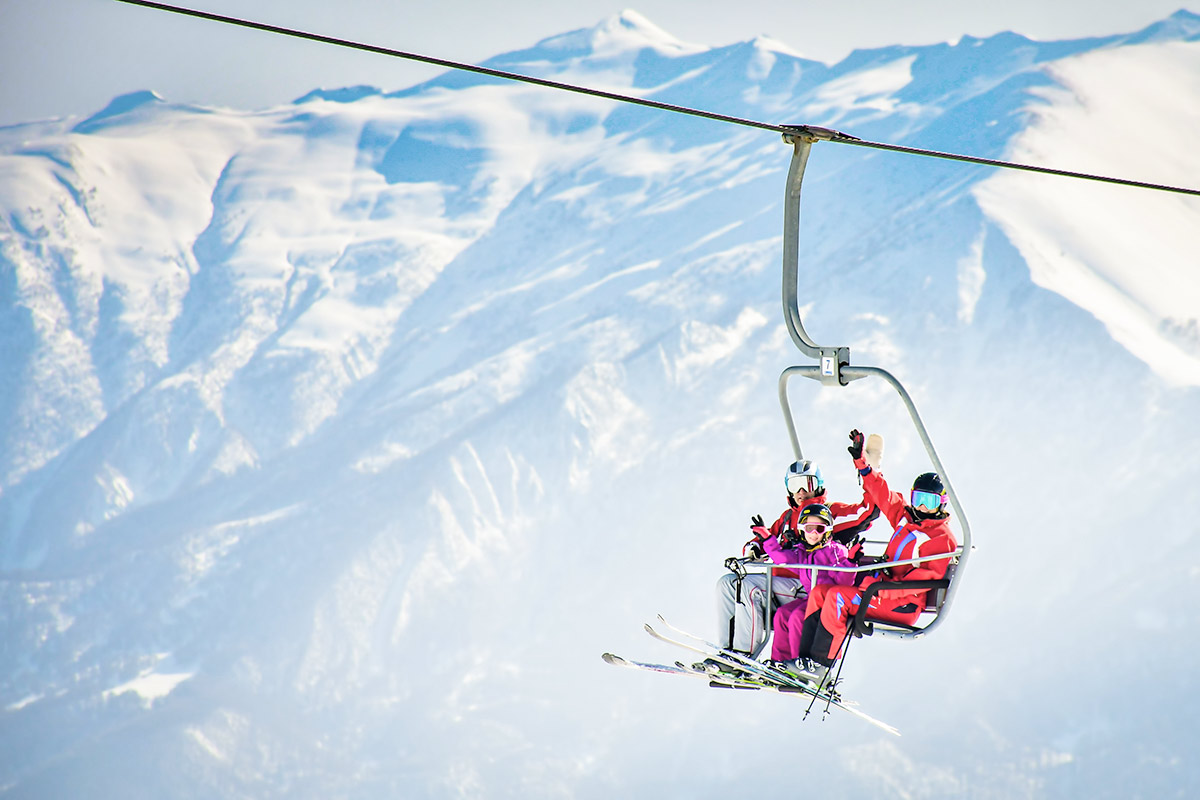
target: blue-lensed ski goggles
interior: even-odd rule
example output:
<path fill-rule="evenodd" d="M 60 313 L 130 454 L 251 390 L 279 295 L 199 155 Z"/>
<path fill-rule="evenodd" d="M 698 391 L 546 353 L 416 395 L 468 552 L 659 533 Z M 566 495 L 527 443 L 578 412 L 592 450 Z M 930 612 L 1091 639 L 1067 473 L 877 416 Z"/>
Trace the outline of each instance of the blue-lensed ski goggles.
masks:
<path fill-rule="evenodd" d="M 923 506 L 931 510 L 938 510 L 945 504 L 945 495 L 921 490 L 913 490 L 911 494 L 911 504 L 914 509 Z"/>

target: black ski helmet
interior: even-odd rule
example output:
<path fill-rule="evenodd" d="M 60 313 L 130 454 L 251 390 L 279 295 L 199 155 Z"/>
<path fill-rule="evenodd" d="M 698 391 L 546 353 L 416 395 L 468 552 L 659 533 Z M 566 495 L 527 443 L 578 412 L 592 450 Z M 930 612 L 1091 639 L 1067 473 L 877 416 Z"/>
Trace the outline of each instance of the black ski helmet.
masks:
<path fill-rule="evenodd" d="M 819 503 L 812 503 L 804 507 L 799 514 L 797 525 L 802 531 L 805 524 L 809 522 L 822 522 L 826 527 L 821 539 L 816 545 L 810 545 L 807 540 L 802 538 L 801 544 L 810 552 L 823 546 L 829 541 L 833 533 L 834 518 L 832 512 L 826 505 Z"/>
<path fill-rule="evenodd" d="M 946 499 L 944 483 L 936 473 L 928 472 L 917 476 L 913 483 L 912 489 L 910 493 L 910 507 L 917 518 L 922 519 L 940 517 L 944 515 L 943 509 Z M 918 501 L 918 492 L 936 496 L 937 500 L 936 504 L 924 500 Z M 933 510 L 930 512 L 923 512 L 918 509 L 922 505 Z"/>
<path fill-rule="evenodd" d="M 822 522 L 828 526 L 833 526 L 833 516 L 829 507 L 820 503 L 813 503 L 804 507 L 799 514 L 798 523 L 802 527 L 807 521 L 817 521 Z"/>
<path fill-rule="evenodd" d="M 937 474 L 933 472 L 927 472 L 917 476 L 912 485 L 912 490 L 929 492 L 941 495 L 945 495 L 945 488 L 943 482 Z"/>

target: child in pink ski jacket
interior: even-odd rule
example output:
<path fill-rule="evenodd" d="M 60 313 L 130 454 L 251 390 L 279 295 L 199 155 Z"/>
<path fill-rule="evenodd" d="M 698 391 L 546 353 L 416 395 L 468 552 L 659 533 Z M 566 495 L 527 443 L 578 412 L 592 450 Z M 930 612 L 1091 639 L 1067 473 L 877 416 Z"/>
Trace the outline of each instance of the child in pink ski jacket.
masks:
<path fill-rule="evenodd" d="M 763 542 L 763 548 L 774 563 L 818 566 L 855 567 L 844 545 L 832 540 L 833 518 L 831 510 L 823 504 L 812 504 L 803 508 L 798 521 L 799 531 L 786 531 L 777 537 L 770 537 Z M 797 599 L 782 606 L 775 612 L 773 624 L 772 660 L 778 662 L 794 659 L 798 653 L 808 596 L 815 585 L 830 584 L 845 586 L 853 585 L 856 576 L 853 572 L 801 569 L 796 571 L 804 590 Z"/>

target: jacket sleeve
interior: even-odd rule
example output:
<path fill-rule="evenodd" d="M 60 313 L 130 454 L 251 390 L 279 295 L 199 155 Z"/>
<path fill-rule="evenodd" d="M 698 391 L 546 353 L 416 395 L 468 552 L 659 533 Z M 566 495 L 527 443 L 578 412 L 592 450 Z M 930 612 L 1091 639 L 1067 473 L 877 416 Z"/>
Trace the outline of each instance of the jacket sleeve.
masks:
<path fill-rule="evenodd" d="M 764 550 L 770 557 L 772 561 L 777 564 L 790 564 L 799 563 L 799 554 L 797 550 L 785 550 L 780 546 L 776 537 L 772 536 L 763 541 L 763 546 Z"/>
<path fill-rule="evenodd" d="M 900 492 L 891 491 L 885 479 L 876 471 L 868 466 L 862 458 L 854 460 L 855 465 L 859 470 L 863 480 L 864 496 L 870 499 L 881 511 L 893 527 L 899 526 L 906 516 L 904 497 Z"/>
<path fill-rule="evenodd" d="M 833 531 L 833 540 L 848 546 L 856 537 L 863 534 L 879 516 L 880 510 L 864 491 L 862 499 L 857 503 L 831 503 L 829 507 L 834 516 L 835 520 Z"/>
<path fill-rule="evenodd" d="M 858 502 L 854 503 L 831 502 L 827 504 L 831 511 L 835 519 L 843 517 L 857 516 L 865 510 L 869 510 L 874 505 L 870 498 L 864 490 L 863 496 Z"/>

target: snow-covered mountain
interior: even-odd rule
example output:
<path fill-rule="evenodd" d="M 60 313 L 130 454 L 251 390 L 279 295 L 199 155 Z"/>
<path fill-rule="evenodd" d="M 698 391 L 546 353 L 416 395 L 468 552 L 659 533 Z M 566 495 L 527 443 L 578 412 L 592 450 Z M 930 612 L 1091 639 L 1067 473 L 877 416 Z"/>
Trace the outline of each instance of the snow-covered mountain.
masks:
<path fill-rule="evenodd" d="M 147 91 L 119 97 L 96 115 L 0 128 L 0 795 L 15 797 L 612 797 L 812 791 L 855 797 L 1183 796 L 1198 790 L 1194 629 L 1200 436 L 1200 200 L 821 143 L 809 163 L 801 238 L 802 308 L 809 333 L 899 377 L 918 403 L 970 518 L 978 548 L 947 624 L 922 642 L 855 641 L 844 691 L 906 734 L 896 741 L 847 717 L 801 722 L 802 702 L 611 669 L 598 658 L 605 649 L 655 661 L 678 657 L 638 630 L 656 612 L 707 633 L 722 559 L 741 548 L 750 514 L 781 511 L 781 473 L 792 457 L 775 395 L 779 371 L 800 359 L 783 331 L 778 291 L 787 149 L 774 134 L 467 74 L 450 74 L 395 94 L 367 87 L 319 89 L 289 105 L 259 111 L 182 107 Z M 833 66 L 805 60 L 771 39 L 711 49 L 680 42 L 633 11 L 490 60 L 489 66 L 772 122 L 832 126 L 862 138 L 1195 187 L 1200 18 L 1184 11 L 1135 35 L 1044 44 L 1011 34 L 941 46 L 860 51 Z M 850 426 L 887 436 L 886 474 L 899 486 L 928 466 L 905 413 L 888 390 L 856 383 L 845 389 L 793 388 L 804 453 L 820 460 L 836 498 L 858 492 L 843 446 Z"/>

